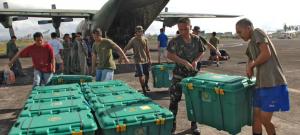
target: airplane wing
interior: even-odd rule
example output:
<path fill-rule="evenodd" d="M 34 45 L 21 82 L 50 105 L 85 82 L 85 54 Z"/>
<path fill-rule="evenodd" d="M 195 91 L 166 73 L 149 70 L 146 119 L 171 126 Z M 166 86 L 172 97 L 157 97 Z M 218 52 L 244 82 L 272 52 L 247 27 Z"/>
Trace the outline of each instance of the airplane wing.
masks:
<path fill-rule="evenodd" d="M 209 14 L 193 13 L 186 13 L 170 12 L 162 12 L 157 16 L 156 20 L 158 21 L 162 21 L 164 24 L 164 26 L 172 27 L 173 26 L 177 23 L 178 19 L 183 17 L 192 18 L 233 18 L 241 16 L 242 15 L 230 15 L 214 14 Z"/>
<path fill-rule="evenodd" d="M 213 14 L 209 14 L 193 13 L 186 13 L 170 12 L 161 12 L 158 16 L 158 18 L 175 18 L 173 17 L 178 18 L 186 17 L 191 18 L 231 18 L 238 17 L 241 15 L 227 15 Z"/>
<path fill-rule="evenodd" d="M 35 17 L 45 17 L 49 18 L 54 17 L 62 17 L 79 18 L 90 18 L 98 11 L 96 10 L 75 10 L 57 9 L 0 9 L 0 16 L 16 16 Z"/>
<path fill-rule="evenodd" d="M 42 24 L 52 23 L 57 33 L 61 33 L 59 31 L 60 22 L 69 22 L 74 20 L 71 18 L 81 18 L 92 19 L 97 10 L 76 10 L 56 9 L 8 9 L 4 8 L 6 9 L 0 9 L 0 22 L 5 28 L 9 28 L 10 34 L 10 35 L 14 35 L 14 31 L 12 27 L 12 23 L 13 21 L 24 20 L 28 18 L 29 17 L 39 17 L 52 18 L 52 20 L 42 20 L 37 23 Z"/>

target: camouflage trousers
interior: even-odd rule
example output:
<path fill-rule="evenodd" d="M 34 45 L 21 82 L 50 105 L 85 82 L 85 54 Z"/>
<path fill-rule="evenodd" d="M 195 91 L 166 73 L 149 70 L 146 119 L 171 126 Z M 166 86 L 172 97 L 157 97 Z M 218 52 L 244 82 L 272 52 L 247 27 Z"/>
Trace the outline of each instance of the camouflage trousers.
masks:
<path fill-rule="evenodd" d="M 176 117 L 178 110 L 178 103 L 180 102 L 182 95 L 182 86 L 180 85 L 181 79 L 173 78 L 172 81 L 172 83 L 170 87 L 169 86 L 170 101 L 169 110 L 173 113 L 174 117 L 174 120 L 176 124 Z"/>
<path fill-rule="evenodd" d="M 174 76 L 173 77 L 171 86 L 169 87 L 170 101 L 169 109 L 173 114 L 174 115 L 173 128 L 174 132 L 176 129 L 176 118 L 178 110 L 178 104 L 181 100 L 182 94 L 182 86 L 180 84 L 181 80 L 185 77 L 180 76 L 183 75 L 187 77 L 192 76 L 194 76 L 198 73 L 194 71 L 192 72 L 186 71 L 179 69 L 179 70 L 175 68 L 174 72 Z M 197 127 L 196 122 L 191 122 L 191 127 L 192 129 L 196 129 Z M 179 75 L 175 73 L 179 73 L 181 75 Z"/>
<path fill-rule="evenodd" d="M 63 70 L 64 74 L 70 74 L 72 68 L 71 64 L 72 65 L 71 57 L 71 53 L 70 52 L 66 52 L 66 50 L 63 55 L 63 56 L 64 72 Z"/>

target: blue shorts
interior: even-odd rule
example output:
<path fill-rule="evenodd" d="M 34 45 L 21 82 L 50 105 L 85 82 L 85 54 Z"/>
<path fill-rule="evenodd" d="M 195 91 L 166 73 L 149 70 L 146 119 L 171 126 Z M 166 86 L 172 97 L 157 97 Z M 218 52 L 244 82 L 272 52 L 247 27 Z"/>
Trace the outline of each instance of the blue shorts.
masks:
<path fill-rule="evenodd" d="M 287 111 L 291 110 L 290 109 L 289 100 L 288 90 L 287 85 L 279 85 L 279 86 L 264 88 L 260 88 L 255 90 L 253 100 L 253 106 L 261 109 L 262 111 L 267 112 Z"/>
<path fill-rule="evenodd" d="M 149 64 L 136 64 L 135 66 L 136 70 L 135 77 L 140 77 L 144 75 L 149 76 Z"/>
<path fill-rule="evenodd" d="M 96 72 L 96 81 L 104 81 L 113 80 L 114 72 L 114 70 L 110 69 L 97 69 Z"/>

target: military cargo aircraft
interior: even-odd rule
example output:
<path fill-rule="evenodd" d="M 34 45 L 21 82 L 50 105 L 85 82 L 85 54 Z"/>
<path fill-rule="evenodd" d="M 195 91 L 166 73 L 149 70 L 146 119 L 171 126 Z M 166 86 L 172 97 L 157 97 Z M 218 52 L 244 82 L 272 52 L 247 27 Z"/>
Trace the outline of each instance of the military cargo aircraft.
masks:
<path fill-rule="evenodd" d="M 194 13 L 192 14 L 187 13 L 183 13 L 161 12 L 165 7 L 170 0 L 108 0 L 102 7 L 100 10 L 78 10 L 56 9 L 55 5 L 52 5 L 52 9 L 9 9 L 7 1 L 3 3 L 5 9 L 0 9 L 0 21 L 5 28 L 9 28 L 10 34 L 14 35 L 13 27 L 12 26 L 12 22 L 15 21 L 27 19 L 27 17 L 38 17 L 53 18 L 50 20 L 42 20 L 37 22 L 40 24 L 52 23 L 57 33 L 60 34 L 59 29 L 61 22 L 68 22 L 74 20 L 71 18 L 85 18 L 77 27 L 76 32 L 82 32 L 83 36 L 89 35 L 92 29 L 99 27 L 104 33 L 101 35 L 108 36 L 122 47 L 127 43 L 125 37 L 131 37 L 134 33 L 134 29 L 136 25 L 142 25 L 145 30 L 149 27 L 152 22 L 156 20 L 163 22 L 163 27 L 167 26 L 170 27 L 176 24 L 177 20 L 182 17 L 197 18 L 231 18 L 240 16 L 238 15 L 227 15 L 205 14 Z"/>

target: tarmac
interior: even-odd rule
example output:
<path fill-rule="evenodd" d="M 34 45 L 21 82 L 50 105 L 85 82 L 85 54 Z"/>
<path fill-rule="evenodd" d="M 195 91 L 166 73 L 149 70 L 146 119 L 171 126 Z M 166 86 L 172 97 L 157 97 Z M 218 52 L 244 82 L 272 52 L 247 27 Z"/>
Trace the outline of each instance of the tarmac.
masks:
<path fill-rule="evenodd" d="M 300 133 L 300 78 L 300 59 L 299 55 L 300 49 L 300 39 L 272 39 L 276 49 L 286 77 L 288 82 L 290 99 L 290 104 L 291 110 L 288 112 L 280 112 L 274 113 L 272 121 L 274 124 L 276 129 L 277 135 L 299 135 Z M 0 134 L 3 135 L 8 134 L 9 130 L 16 120 L 18 115 L 23 107 L 25 101 L 31 89 L 32 77 L 31 59 L 27 58 L 22 58 L 21 61 L 27 75 L 26 77 L 17 78 L 17 83 L 11 86 L 2 85 L 0 88 Z M 233 75 L 245 75 L 245 66 L 247 59 L 245 52 L 248 43 L 235 39 L 227 39 L 225 40 L 221 40 L 221 48 L 227 50 L 230 55 L 230 60 L 226 61 L 222 61 L 219 67 L 213 64 L 208 66 L 204 66 L 201 70 L 201 72 L 209 72 Z M 179 108 L 177 119 L 178 123 L 176 133 L 178 135 L 182 135 L 191 134 L 190 129 L 190 123 L 187 119 L 184 97 L 184 95 L 179 105 Z M 118 65 L 122 67 L 121 70 L 117 70 L 114 79 L 122 80 L 126 82 L 135 89 L 141 89 L 139 85 L 138 78 L 135 78 L 133 72 L 132 65 Z M 167 88 L 152 88 L 152 76 L 150 76 L 150 87 L 151 91 L 146 94 L 155 102 L 167 108 L 169 105 L 169 96 Z M 217 129 L 204 125 L 200 125 L 201 135 L 227 135 L 228 133 L 224 131 L 218 131 Z M 251 126 L 245 126 L 239 134 L 240 135 L 252 135 Z M 157 56 L 156 50 L 151 52 L 152 59 L 156 62 Z M 7 58 L 0 58 L 0 65 L 3 65 L 8 62 Z M 207 59 L 209 52 L 207 51 L 203 60 Z M 156 48 L 155 43 L 150 48 Z M 265 130 L 262 134 L 266 135 Z"/>

